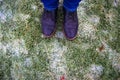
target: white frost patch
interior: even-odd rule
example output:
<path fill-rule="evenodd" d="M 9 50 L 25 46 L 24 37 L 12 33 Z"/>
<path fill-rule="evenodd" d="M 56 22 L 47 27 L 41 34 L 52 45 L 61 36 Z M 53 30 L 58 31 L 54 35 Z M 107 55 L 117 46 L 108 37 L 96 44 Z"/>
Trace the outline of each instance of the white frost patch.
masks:
<path fill-rule="evenodd" d="M 90 80 L 99 80 L 99 79 L 103 72 L 103 68 L 104 69 L 102 65 L 97 65 L 93 64 L 88 68 L 89 72 L 84 76 L 85 79 Z"/>
<path fill-rule="evenodd" d="M 118 7 L 119 3 L 120 5 L 120 0 L 114 0 L 113 2 L 113 6 Z"/>
<path fill-rule="evenodd" d="M 18 13 L 20 14 L 16 14 L 13 19 L 13 21 L 19 21 L 17 20 L 25 21 L 31 17 L 29 14 L 28 14 Z"/>
<path fill-rule="evenodd" d="M 35 10 L 37 9 L 37 6 L 32 4 L 31 7 L 34 11 Z"/>
<path fill-rule="evenodd" d="M 7 49 L 6 46 L 1 43 L 0 44 L 0 51 L 3 51 L 1 52 L 6 53 Z"/>
<path fill-rule="evenodd" d="M 84 7 L 80 6 L 79 6 L 77 10 L 78 18 L 79 25 L 80 25 L 84 22 L 86 22 L 87 18 L 88 17 L 86 13 L 86 9 Z"/>
<path fill-rule="evenodd" d="M 63 46 L 60 46 L 59 42 L 58 41 L 54 41 L 51 45 L 52 45 L 51 54 L 49 55 L 50 63 L 50 67 L 52 72 L 54 73 L 57 80 L 60 80 L 60 76 L 62 75 L 66 75 L 68 73 L 66 72 L 67 68 L 66 61 L 64 55 L 67 50 L 67 47 Z"/>
<path fill-rule="evenodd" d="M 5 21 L 6 23 L 6 16 L 4 14 L 0 12 L 0 22 L 4 23 Z"/>
<path fill-rule="evenodd" d="M 78 16 L 80 24 L 81 24 L 82 21 L 86 19 L 87 19 L 86 8 L 87 2 L 84 0 L 82 0 L 79 5 L 77 11 Z"/>
<path fill-rule="evenodd" d="M 30 18 L 30 15 L 26 14 L 19 14 L 20 17 L 22 21 L 26 21 L 25 20 Z"/>
<path fill-rule="evenodd" d="M 13 61 L 12 65 L 11 72 L 12 79 L 16 80 L 20 80 L 21 79 L 25 80 L 25 76 L 24 73 L 25 75 L 24 70 L 23 63 L 19 61 L 17 62 L 18 61 Z"/>
<path fill-rule="evenodd" d="M 77 10 L 78 16 L 80 18 L 83 16 L 81 15 L 86 15 L 86 11 L 85 13 L 86 9 L 83 7 L 79 6 Z"/>
<path fill-rule="evenodd" d="M 64 36 L 63 32 L 59 31 L 57 32 L 56 33 L 55 37 L 62 39 L 64 38 Z"/>
<path fill-rule="evenodd" d="M 0 22 L 4 23 L 8 20 L 11 20 L 13 16 L 12 11 L 13 10 L 9 9 L 8 5 L 2 5 L 0 8 L 1 8 L 0 13 Z"/>
<path fill-rule="evenodd" d="M 27 67 L 31 67 L 33 65 L 32 60 L 31 58 L 26 58 L 24 62 L 24 65 Z"/>
<path fill-rule="evenodd" d="M 9 53 L 12 53 L 12 56 L 18 56 L 18 57 L 22 54 L 28 54 L 28 52 L 25 45 L 25 41 L 22 39 L 18 39 L 14 40 L 6 45 L 7 49 L 11 52 Z"/>
<path fill-rule="evenodd" d="M 96 38 L 95 33 L 97 31 L 96 27 L 92 25 L 89 23 L 83 23 L 81 27 L 80 25 L 81 29 L 80 27 L 81 30 L 79 31 L 80 33 L 78 34 L 82 37 L 94 39 Z"/>
<path fill-rule="evenodd" d="M 13 32 L 9 30 L 7 33 L 2 34 L 2 31 L 0 26 L 0 32 L 1 30 L 0 35 L 0 40 L 1 42 L 2 37 L 5 36 L 8 38 L 6 39 L 10 41 L 14 40 L 15 37 L 16 36 L 11 33 Z M 2 42 L 4 43 L 0 42 L 0 48 L 0 50 L 4 53 L 6 53 L 7 52 L 9 43 L 12 43 L 10 42 L 6 43 Z"/>
<path fill-rule="evenodd" d="M 112 66 L 116 71 L 120 72 L 120 55 L 118 53 L 117 55 L 113 57 L 112 62 Z"/>
<path fill-rule="evenodd" d="M 112 63 L 112 67 L 117 71 L 120 72 L 120 53 L 118 53 L 109 46 L 103 41 L 102 44 L 104 45 L 105 49 L 104 51 L 108 53 L 109 55 L 109 59 Z"/>
<path fill-rule="evenodd" d="M 37 17 L 35 17 L 35 21 L 38 22 L 40 22 L 40 19 Z"/>
<path fill-rule="evenodd" d="M 82 50 L 86 50 L 90 48 L 91 47 L 89 43 L 82 43 L 82 47 L 81 45 Z"/>
<path fill-rule="evenodd" d="M 0 42 L 3 36 L 2 32 L 1 31 L 1 27 L 0 30 Z"/>
<path fill-rule="evenodd" d="M 120 53 L 116 53 L 114 52 L 116 54 L 108 54 L 110 55 L 108 56 L 112 58 L 110 59 L 112 62 L 112 67 L 118 72 L 120 72 Z"/>
<path fill-rule="evenodd" d="M 100 17 L 99 17 L 96 15 L 91 15 L 88 19 L 90 23 L 91 23 L 96 26 L 100 21 Z"/>
<path fill-rule="evenodd" d="M 112 66 L 116 71 L 120 72 L 120 53 L 118 53 L 115 51 L 109 48 L 109 52 L 108 50 L 109 54 L 109 58 L 112 62 Z"/>
<path fill-rule="evenodd" d="M 109 20 L 109 23 L 113 26 L 114 26 L 114 22 L 117 14 L 116 13 L 118 12 L 113 9 L 110 9 L 108 13 L 105 15 L 107 20 L 108 22 Z"/>
<path fill-rule="evenodd" d="M 0 41 L 3 36 L 0 32 Z"/>

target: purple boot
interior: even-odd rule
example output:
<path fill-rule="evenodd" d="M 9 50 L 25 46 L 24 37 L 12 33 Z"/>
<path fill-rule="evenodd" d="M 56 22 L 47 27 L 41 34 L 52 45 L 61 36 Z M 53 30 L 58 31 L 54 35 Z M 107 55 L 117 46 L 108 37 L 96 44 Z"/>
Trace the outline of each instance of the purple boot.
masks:
<path fill-rule="evenodd" d="M 73 11 L 73 12 L 68 11 L 64 8 L 63 7 L 64 15 L 64 23 L 63 27 L 64 33 L 66 37 L 68 40 L 72 40 L 75 39 L 78 31 L 78 20 L 77 11 Z"/>
<path fill-rule="evenodd" d="M 50 37 L 54 35 L 56 28 L 56 19 L 57 13 L 57 9 L 52 11 L 47 11 L 49 10 L 44 9 L 41 20 L 42 32 L 45 37 Z"/>

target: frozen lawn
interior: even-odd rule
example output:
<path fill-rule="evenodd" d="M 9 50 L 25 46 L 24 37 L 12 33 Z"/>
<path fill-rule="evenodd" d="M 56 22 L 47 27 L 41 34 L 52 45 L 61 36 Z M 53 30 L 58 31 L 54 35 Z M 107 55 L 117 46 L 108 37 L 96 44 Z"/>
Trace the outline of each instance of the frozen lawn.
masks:
<path fill-rule="evenodd" d="M 59 17 L 57 25 L 58 29 L 55 36 L 50 39 L 45 39 L 41 33 L 41 29 L 40 18 L 42 13 L 43 7 L 42 3 L 38 0 L 0 0 L 0 80 L 60 80 L 60 78 L 64 78 L 67 80 L 120 80 L 120 13 L 120 0 L 82 0 L 78 8 L 79 25 L 79 29 L 77 38 L 73 41 L 68 41 L 64 36 L 61 29 L 62 25 L 62 16 L 63 16 L 61 8 L 59 10 Z"/>

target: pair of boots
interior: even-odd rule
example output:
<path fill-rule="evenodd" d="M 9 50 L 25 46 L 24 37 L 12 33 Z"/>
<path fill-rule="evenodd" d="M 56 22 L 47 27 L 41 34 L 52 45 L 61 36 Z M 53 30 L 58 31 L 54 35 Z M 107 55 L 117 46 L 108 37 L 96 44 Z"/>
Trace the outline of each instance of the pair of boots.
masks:
<path fill-rule="evenodd" d="M 77 11 L 72 11 L 74 12 L 68 11 L 64 8 L 63 9 L 64 16 L 63 27 L 63 31 L 65 36 L 68 40 L 72 40 L 75 39 L 78 31 L 78 20 Z M 56 26 L 57 16 L 57 9 L 53 10 L 54 11 L 49 11 L 45 9 L 44 8 L 43 14 L 41 19 L 42 33 L 43 33 L 45 37 L 49 37 L 53 36 L 56 30 Z"/>

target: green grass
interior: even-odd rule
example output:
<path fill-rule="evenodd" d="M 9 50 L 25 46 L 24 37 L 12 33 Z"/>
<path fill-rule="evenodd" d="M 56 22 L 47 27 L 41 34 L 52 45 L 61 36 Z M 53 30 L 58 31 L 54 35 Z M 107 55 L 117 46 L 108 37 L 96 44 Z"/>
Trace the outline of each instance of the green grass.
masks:
<path fill-rule="evenodd" d="M 73 41 L 69 41 L 65 39 L 66 38 L 61 39 L 54 37 L 50 39 L 47 39 L 42 37 L 40 20 L 42 13 L 43 6 L 41 4 L 39 0 L 3 0 L 0 6 L 0 11 L 4 13 L 6 13 L 7 17 L 5 22 L 0 22 L 0 35 L 2 34 L 2 38 L 0 37 L 0 80 L 56 80 L 56 74 L 54 74 L 53 70 L 52 72 L 49 66 L 51 65 L 49 55 L 53 53 L 52 50 L 53 48 L 51 43 L 56 41 L 59 43 L 59 47 L 67 46 L 67 51 L 62 53 L 64 53 L 63 57 L 65 57 L 66 61 L 67 68 L 66 73 L 67 71 L 67 79 L 70 80 L 85 80 L 84 75 L 88 73 L 88 69 L 92 64 L 101 65 L 104 67 L 103 72 L 99 79 L 102 80 L 117 80 L 120 76 L 120 72 L 115 69 L 112 64 L 113 60 L 109 59 L 110 54 L 109 50 L 105 47 L 106 52 L 104 49 L 100 52 L 99 52 L 95 49 L 99 49 L 104 42 L 108 45 L 110 49 L 112 49 L 114 55 L 114 49 L 118 54 L 120 57 L 120 22 L 120 14 L 119 16 L 120 10 L 120 4 L 116 7 L 113 6 L 113 0 L 112 1 L 106 0 L 85 0 L 86 3 L 81 3 L 80 7 L 81 7 L 85 8 L 85 12 L 87 16 L 81 16 L 79 15 L 83 21 L 84 22 L 79 24 L 83 24 L 86 22 L 90 23 L 87 19 L 89 17 L 93 15 L 97 15 L 100 19 L 99 23 L 95 27 L 96 29 L 95 34 L 96 38 L 94 39 L 85 36 L 83 37 L 79 36 Z M 24 44 L 20 42 L 19 46 L 20 45 L 25 46 L 28 52 L 28 54 L 24 54 L 26 53 L 24 52 L 17 51 L 21 55 L 19 56 L 14 56 L 15 54 L 16 46 L 8 45 L 11 43 L 15 43 L 16 38 L 17 39 L 21 40 L 22 39 L 25 41 L 25 45 L 21 45 Z M 62 23 L 63 15 L 61 7 L 59 10 L 58 17 L 59 17 L 57 25 L 58 26 L 58 30 L 56 31 L 61 31 L 62 29 Z M 29 60 L 30 58 L 31 66 L 26 66 L 25 61 L 28 57 Z M 25 15 L 29 15 L 30 17 L 24 20 L 20 17 L 21 14 Z M 105 15 L 109 14 L 107 15 L 113 14 L 112 21 L 110 21 L 110 18 Z M 30 6 L 36 6 L 35 10 Z M 9 13 L 10 11 L 12 15 L 8 15 Z M 21 46 L 18 47 L 22 50 Z M 5 50 L 4 52 L 4 47 L 6 48 Z M 85 17 L 86 19 L 82 18 Z M 118 62 L 120 62 L 119 59 Z"/>

